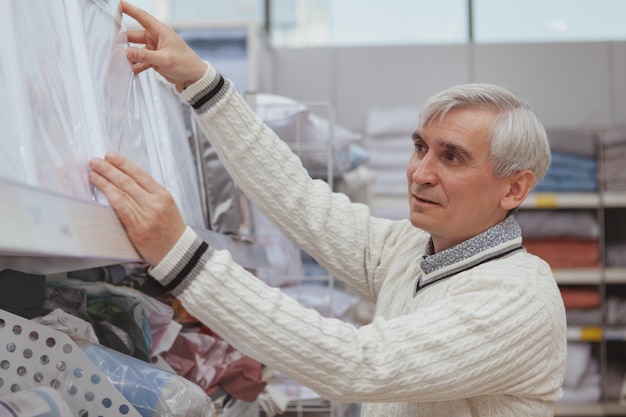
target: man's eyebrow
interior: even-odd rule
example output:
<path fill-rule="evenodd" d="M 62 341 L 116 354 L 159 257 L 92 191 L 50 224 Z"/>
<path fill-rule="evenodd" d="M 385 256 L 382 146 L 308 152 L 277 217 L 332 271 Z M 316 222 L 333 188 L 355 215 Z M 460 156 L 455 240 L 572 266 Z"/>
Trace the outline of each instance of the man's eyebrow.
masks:
<path fill-rule="evenodd" d="M 456 144 L 444 141 L 440 139 L 436 143 L 440 146 L 464 156 L 468 160 L 473 160 L 474 158 L 473 154 L 461 145 Z M 425 141 L 423 134 L 417 129 L 412 135 L 412 139 L 415 141 Z"/>
<path fill-rule="evenodd" d="M 474 158 L 471 152 L 470 153 L 467 149 L 460 145 L 448 142 L 446 142 L 440 139 L 437 142 L 439 145 L 449 150 L 457 153 L 464 156 L 467 160 L 473 160 Z"/>

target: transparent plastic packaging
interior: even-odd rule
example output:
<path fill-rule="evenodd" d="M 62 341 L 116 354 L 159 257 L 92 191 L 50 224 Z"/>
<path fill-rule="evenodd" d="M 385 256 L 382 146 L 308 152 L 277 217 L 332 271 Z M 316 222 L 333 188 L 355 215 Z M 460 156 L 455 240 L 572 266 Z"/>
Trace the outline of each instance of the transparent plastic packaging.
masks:
<path fill-rule="evenodd" d="M 139 109 L 141 100 L 146 99 L 138 89 L 137 84 L 125 54 L 127 43 L 126 33 L 122 23 L 122 16 L 118 0 L 64 0 L 68 16 L 72 16 L 72 30 L 84 36 L 73 36 L 72 40 L 76 54 L 76 64 L 80 70 L 86 94 L 83 98 L 85 102 L 85 109 L 89 111 L 90 130 L 94 131 L 93 138 L 99 139 L 90 141 L 89 151 L 92 156 L 101 156 L 107 150 L 114 150 L 123 154 L 144 169 L 149 170 L 146 148 L 146 133 Z"/>
<path fill-rule="evenodd" d="M 125 54 L 127 39 L 121 24 L 121 13 L 118 0 L 68 0 L 53 3 L 46 0 L 8 0 L 1 3 L 1 31 L 6 47 L 0 57 L 0 107 L 4 129 L 0 148 L 3 162 L 0 177 L 77 198 L 91 200 L 98 199 L 87 179 L 88 161 L 92 156 L 101 156 L 108 148 L 120 151 L 144 168 L 148 168 L 143 127 L 138 109 L 141 99 Z"/>
<path fill-rule="evenodd" d="M 154 71 L 150 70 L 142 73 L 137 77 L 142 91 L 146 96 L 144 121 L 150 124 L 145 129 L 152 132 L 147 149 L 151 163 L 151 169 L 155 178 L 171 192 L 186 222 L 190 225 L 205 229 L 206 224 L 196 166 L 187 136 L 187 131 L 183 104 L 173 91 L 173 87 Z"/>
<path fill-rule="evenodd" d="M 81 106 L 81 90 L 76 82 L 78 75 L 71 39 L 72 35 L 64 7 L 44 0 L 34 0 L 29 2 L 9 1 L 10 17 L 13 21 L 13 40 L 18 40 L 15 57 L 8 56 L 6 62 L 3 57 L 3 67 L 10 67 L 12 95 L 1 99 L 9 100 L 9 106 L 15 104 L 19 134 L 17 138 L 6 138 L 2 143 L 17 139 L 22 147 L 25 171 L 22 181 L 46 189 L 81 198 L 90 197 L 86 165 L 87 151 L 85 146 L 86 140 L 82 127 L 86 122 Z"/>
<path fill-rule="evenodd" d="M 305 104 L 286 97 L 269 94 L 253 94 L 255 111 L 269 127 L 298 154 L 303 164 L 314 178 L 326 178 L 328 174 L 328 162 L 331 157 L 333 176 L 339 177 L 349 170 L 351 163 L 350 146 L 361 140 L 361 135 L 341 126 L 337 126 L 331 120 L 330 109 L 323 105 Z M 323 116 L 319 116 L 313 111 L 328 113 Z"/>
<path fill-rule="evenodd" d="M 128 43 L 121 12 L 119 0 L 66 0 L 52 3 L 47 0 L 8 0 L 0 3 L 0 33 L 6 41 L 0 59 L 0 122 L 4 126 L 0 146 L 0 178 L 41 188 L 64 195 L 107 204 L 106 198 L 88 182 L 88 162 L 92 157 L 104 155 L 107 150 L 117 151 L 151 174 L 155 179 L 171 191 L 187 223 L 200 228 L 206 227 L 198 175 L 189 142 L 182 104 L 169 84 L 163 85 L 154 71 L 146 71 L 138 77 L 134 76 L 125 54 Z"/>
<path fill-rule="evenodd" d="M 212 417 L 212 403 L 210 398 L 200 387 L 188 380 L 178 375 L 132 357 L 95 344 L 87 344 L 82 347 L 84 352 L 110 381 L 135 408 L 144 417 L 176 417 L 180 416 L 195 417 Z"/>
<path fill-rule="evenodd" d="M 17 62 L 17 51 L 18 43 L 15 38 L 12 7 L 10 1 L 2 1 L 0 5 L 0 36 L 4 41 L 2 52 L 0 56 L 0 122 L 3 133 L 3 138 L 0 142 L 0 178 L 27 183 L 34 183 L 34 170 L 30 165 L 24 143 L 25 139 L 23 132 L 20 128 L 20 120 L 26 115 L 18 110 L 26 107 L 23 101 L 24 96 L 20 92 L 20 81 L 21 77 L 17 68 L 13 63 Z"/>

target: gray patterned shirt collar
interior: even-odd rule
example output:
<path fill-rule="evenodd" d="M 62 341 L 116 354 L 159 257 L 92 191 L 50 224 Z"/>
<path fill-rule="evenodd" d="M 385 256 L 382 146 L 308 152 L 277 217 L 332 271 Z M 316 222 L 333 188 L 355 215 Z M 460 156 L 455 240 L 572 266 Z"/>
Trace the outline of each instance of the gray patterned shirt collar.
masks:
<path fill-rule="evenodd" d="M 474 256 L 507 242 L 517 246 L 521 246 L 521 230 L 517 222 L 513 216 L 509 215 L 504 220 L 485 231 L 457 245 L 443 251 L 437 253 L 433 253 L 432 237 L 426 246 L 422 255 L 424 259 L 420 264 L 422 270 L 425 274 L 429 274 L 441 269 L 463 261 Z"/>

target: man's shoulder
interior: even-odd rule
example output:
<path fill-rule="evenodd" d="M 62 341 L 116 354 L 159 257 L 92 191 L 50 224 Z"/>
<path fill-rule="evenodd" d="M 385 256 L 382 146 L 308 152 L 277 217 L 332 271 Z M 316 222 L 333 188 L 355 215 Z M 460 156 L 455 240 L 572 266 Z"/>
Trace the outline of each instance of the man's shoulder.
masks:
<path fill-rule="evenodd" d="M 503 286 L 511 289 L 514 287 L 524 287 L 531 291 L 533 287 L 537 287 L 537 283 L 545 283 L 538 286 L 541 287 L 546 284 L 550 286 L 556 286 L 556 281 L 552 269 L 549 264 L 539 257 L 529 253 L 524 250 L 520 250 L 515 253 L 478 266 L 467 272 L 486 281 L 491 281 L 490 285 L 497 286 Z"/>
<path fill-rule="evenodd" d="M 520 269 L 520 272 L 533 274 L 553 276 L 552 268 L 550 266 L 546 261 L 539 257 L 526 251 L 526 249 L 522 248 L 523 249 L 510 256 L 502 259 L 501 261 L 508 264 L 512 267 L 516 267 Z"/>

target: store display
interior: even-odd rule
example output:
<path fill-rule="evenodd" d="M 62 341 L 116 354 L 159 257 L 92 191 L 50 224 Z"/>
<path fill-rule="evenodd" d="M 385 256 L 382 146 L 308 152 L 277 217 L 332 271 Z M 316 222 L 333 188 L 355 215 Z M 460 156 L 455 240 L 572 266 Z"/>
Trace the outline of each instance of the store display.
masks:
<path fill-rule="evenodd" d="M 259 241 L 269 249 L 271 268 L 257 271 L 260 278 L 271 284 L 285 287 L 285 292 L 330 316 L 343 316 L 358 299 L 335 291 L 335 283 L 320 266 L 311 275 L 298 250 L 243 199 L 206 139 L 166 82 L 150 70 L 135 78 L 125 57 L 126 37 L 118 0 L 63 0 L 54 4 L 48 0 L 0 1 L 0 33 L 4 42 L 0 62 L 0 122 L 7 140 L 0 141 L 0 180 L 106 206 L 106 200 L 87 181 L 87 161 L 111 148 L 129 157 L 170 190 L 188 224 L 238 238 L 245 228 L 247 240 L 253 237 L 252 223 L 256 222 Z M 626 127 L 619 126 L 603 129 L 553 129 L 549 130 L 554 157 L 551 171 L 535 191 L 544 194 L 540 209 L 524 207 L 517 217 L 526 237 L 526 248 L 551 261 L 563 290 L 569 324 L 582 328 L 580 337 L 572 330 L 563 402 L 577 406 L 596 405 L 598 410 L 584 415 L 600 415 L 620 403 L 626 406 L 626 360 L 623 356 L 626 295 L 617 288 L 625 283 L 626 239 L 621 219 L 626 204 L 618 198 L 626 188 L 623 163 L 626 158 Z M 43 276 L 34 274 L 7 292 L 4 277 L 19 272 L 0 269 L 0 416 L 24 417 L 91 416 L 210 416 L 213 404 L 202 388 L 179 375 L 92 343 L 82 349 L 58 330 L 19 318 L 39 315 L 44 297 L 56 298 L 58 293 L 42 290 Z M 335 180 L 364 163 L 375 175 L 374 192 L 396 196 L 402 204 L 374 205 L 373 214 L 393 218 L 406 218 L 406 163 L 413 145 L 407 133 L 417 126 L 419 107 L 374 108 L 367 114 L 366 141 L 359 134 L 335 125 L 333 117 L 323 118 L 305 104 L 286 97 L 253 93 L 259 116 L 301 155 L 304 164 L 316 178 Z M 182 324 L 162 324 L 141 351 L 144 359 L 167 352 Z M 237 41 L 235 59 L 225 65 L 237 66 L 237 85 L 247 90 L 250 69 L 244 35 L 240 29 L 233 35 Z M 280 375 L 275 387 L 293 399 L 325 402 L 317 394 Z M 42 240 L 45 215 L 26 209 L 30 229 L 18 235 Z M 208 32 L 180 31 L 187 39 L 213 53 L 222 51 Z M 556 194 L 576 192 L 595 197 L 594 204 L 558 206 Z M 225 409 L 238 415 L 259 413 L 246 402 L 235 402 Z M 36 247 L 46 256 L 63 242 L 48 238 Z M 157 303 L 143 306 L 156 320 L 170 313 Z M 65 236 L 73 237 L 71 227 L 47 228 Z M 68 257 L 81 258 L 81 250 L 72 246 Z M 279 407 L 271 412 L 284 411 L 288 401 L 283 398 Z M 57 204 L 49 213 L 64 213 Z M 52 317 L 65 317 L 58 309 Z M 67 259 L 58 256 L 55 261 L 61 264 Z M 8 257 L 16 254 L 5 247 Z"/>

